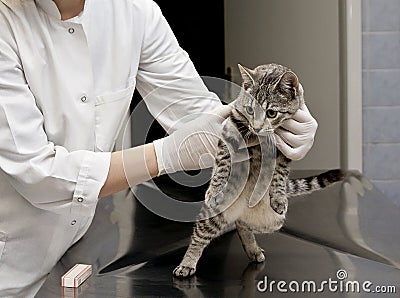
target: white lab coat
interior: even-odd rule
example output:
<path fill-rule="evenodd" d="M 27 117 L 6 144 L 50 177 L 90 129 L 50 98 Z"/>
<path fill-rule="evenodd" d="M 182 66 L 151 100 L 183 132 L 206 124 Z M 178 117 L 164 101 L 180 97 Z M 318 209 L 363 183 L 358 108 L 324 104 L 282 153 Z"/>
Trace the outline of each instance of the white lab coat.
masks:
<path fill-rule="evenodd" d="M 180 47 L 156 4 L 150 0 L 87 0 L 82 15 L 62 22 L 57 8 L 51 0 L 1 0 L 0 5 L 0 240 L 0 297 L 32 296 L 37 291 L 47 274 L 69 247 L 83 236 L 91 223 L 95 210 L 99 192 L 107 176 L 111 151 L 126 115 L 135 86 L 144 95 L 171 81 L 174 87 L 155 92 L 146 102 L 150 110 L 164 127 L 168 128 L 182 116 L 212 109 L 220 105 L 216 97 L 212 96 L 205 100 L 191 96 L 193 90 L 207 92 L 188 56 Z M 186 77 L 195 77 L 186 81 L 177 80 Z M 171 106 L 176 99 L 179 103 Z"/>

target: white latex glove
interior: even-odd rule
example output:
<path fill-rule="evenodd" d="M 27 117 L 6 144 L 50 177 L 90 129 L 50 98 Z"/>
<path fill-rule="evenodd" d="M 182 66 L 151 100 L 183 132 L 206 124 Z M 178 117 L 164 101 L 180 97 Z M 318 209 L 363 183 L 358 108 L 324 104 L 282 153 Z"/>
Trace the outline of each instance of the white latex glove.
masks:
<path fill-rule="evenodd" d="M 303 104 L 298 111 L 294 114 L 292 119 L 285 120 L 281 127 L 275 130 L 276 146 L 285 156 L 292 160 L 300 160 L 306 156 L 313 144 L 318 125 L 317 121 L 313 118 L 305 104 Z"/>
<path fill-rule="evenodd" d="M 218 142 L 221 136 L 224 121 L 228 116 L 232 109 L 231 105 L 225 105 L 194 120 L 187 123 L 182 127 L 167 137 L 157 140 L 153 142 L 157 158 L 158 170 L 160 175 L 167 173 L 172 173 L 183 170 L 192 170 L 209 167 L 213 166 L 213 157 L 216 154 Z M 235 154 L 234 159 L 238 158 L 245 160 L 244 156 L 238 157 L 240 155 L 247 154 L 247 150 L 242 150 L 243 154 L 239 153 Z"/>

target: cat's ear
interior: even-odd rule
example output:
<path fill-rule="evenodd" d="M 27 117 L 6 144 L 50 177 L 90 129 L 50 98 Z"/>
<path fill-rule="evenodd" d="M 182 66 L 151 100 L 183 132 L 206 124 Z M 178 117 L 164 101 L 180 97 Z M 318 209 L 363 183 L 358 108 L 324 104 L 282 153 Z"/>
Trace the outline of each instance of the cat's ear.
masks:
<path fill-rule="evenodd" d="M 294 72 L 290 71 L 286 71 L 281 77 L 280 80 L 277 85 L 283 92 L 292 94 L 296 95 L 298 93 L 299 89 L 299 80 L 297 76 Z"/>
<path fill-rule="evenodd" d="M 255 75 L 254 71 L 251 70 L 239 64 L 238 65 L 239 69 L 242 77 L 244 89 L 246 90 L 252 86 L 255 85 L 255 78 L 254 80 Z"/>

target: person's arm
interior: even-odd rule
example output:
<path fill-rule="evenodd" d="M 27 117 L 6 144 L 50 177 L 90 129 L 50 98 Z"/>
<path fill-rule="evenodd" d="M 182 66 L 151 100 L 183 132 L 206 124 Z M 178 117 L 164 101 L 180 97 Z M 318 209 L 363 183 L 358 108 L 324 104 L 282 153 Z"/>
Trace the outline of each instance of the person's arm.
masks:
<path fill-rule="evenodd" d="M 99 197 L 100 198 L 113 194 L 136 184 L 139 184 L 157 176 L 158 172 L 157 159 L 153 143 L 148 144 L 112 153 L 111 157 L 110 166 L 107 178 L 100 192 Z M 127 169 L 133 169 L 131 170 L 125 170 Z"/>

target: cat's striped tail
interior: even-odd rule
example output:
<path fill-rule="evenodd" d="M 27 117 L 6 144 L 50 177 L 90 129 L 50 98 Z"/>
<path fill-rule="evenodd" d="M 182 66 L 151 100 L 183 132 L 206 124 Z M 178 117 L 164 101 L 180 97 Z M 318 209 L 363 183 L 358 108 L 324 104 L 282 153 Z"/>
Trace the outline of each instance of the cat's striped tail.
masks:
<path fill-rule="evenodd" d="M 341 170 L 337 169 L 336 170 L 332 170 L 322 173 L 318 175 L 304 178 L 292 179 L 288 180 L 286 192 L 288 197 L 292 197 L 296 196 L 310 193 L 324 188 L 336 182 L 343 180 L 346 174 Z"/>

